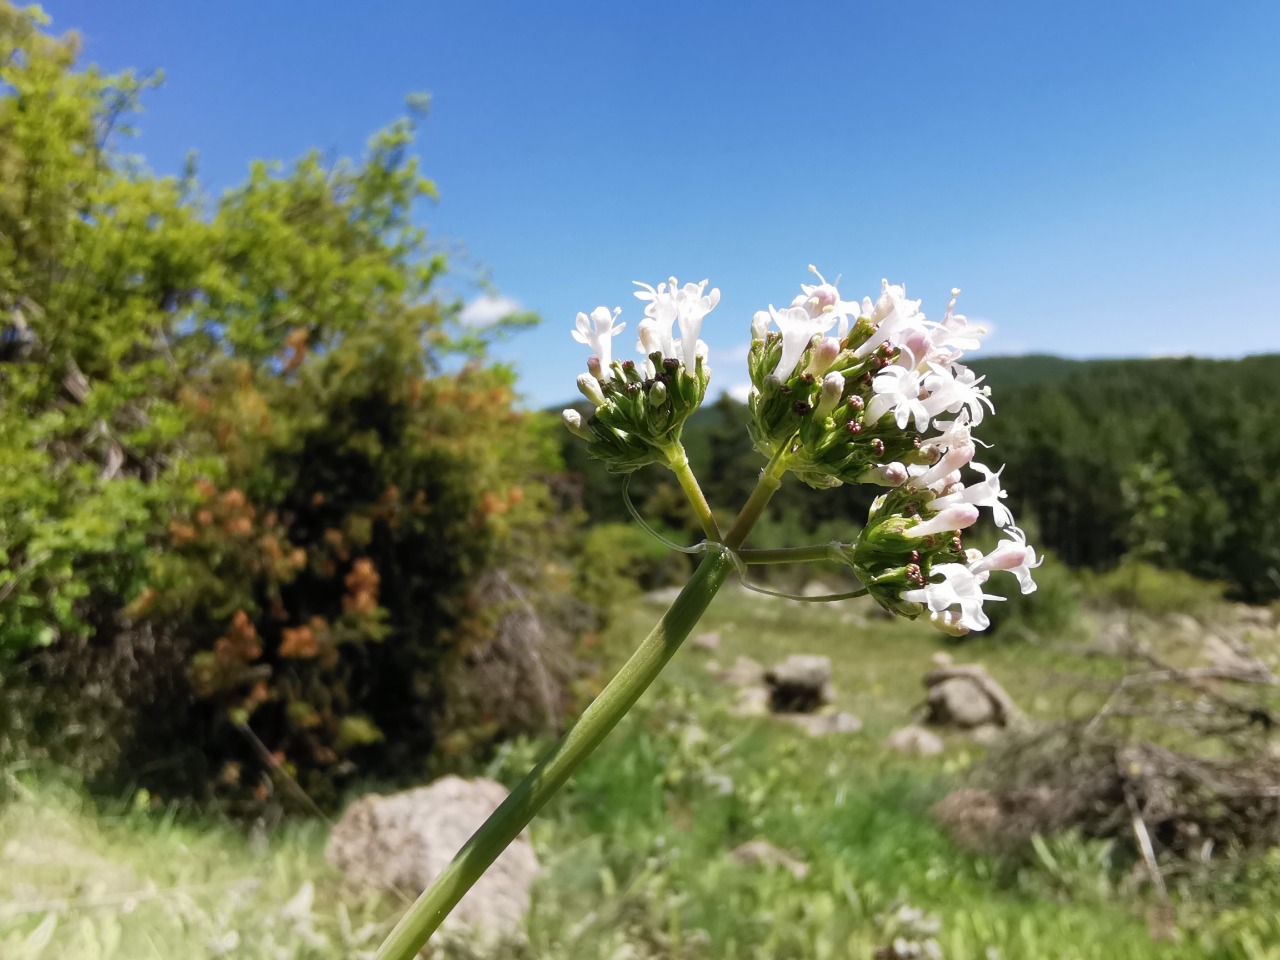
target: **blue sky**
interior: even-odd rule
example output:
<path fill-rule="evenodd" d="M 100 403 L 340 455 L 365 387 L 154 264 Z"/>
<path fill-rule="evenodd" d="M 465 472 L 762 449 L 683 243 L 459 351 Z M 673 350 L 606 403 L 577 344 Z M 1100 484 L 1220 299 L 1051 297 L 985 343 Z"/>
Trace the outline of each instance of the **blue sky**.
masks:
<path fill-rule="evenodd" d="M 740 384 L 753 311 L 791 300 L 813 262 L 849 296 L 874 292 L 885 275 L 940 314 L 951 286 L 962 287 L 961 309 L 994 325 L 989 352 L 1107 356 L 1182 353 L 1230 356 L 1280 350 L 1280 3 L 1125 2 L 637 3 L 333 0 L 47 0 L 56 28 L 82 31 L 86 58 L 107 67 L 164 68 L 167 84 L 146 98 L 139 149 L 160 172 L 177 171 L 187 150 L 198 150 L 203 180 L 216 191 L 238 182 L 252 158 L 294 158 L 314 145 L 335 156 L 359 152 L 370 133 L 402 113 L 406 94 L 424 90 L 434 98 L 419 150 L 442 198 L 421 212 L 436 242 L 456 251 L 467 272 L 486 266 L 501 293 L 542 314 L 544 325 L 501 346 L 531 405 L 569 399 L 586 352 L 568 336 L 576 311 L 620 304 L 633 329 L 639 313 L 630 280 L 711 280 L 723 299 L 704 327 L 716 383 L 724 390 Z M 476 297 L 463 272 L 454 282 L 457 295 Z"/>

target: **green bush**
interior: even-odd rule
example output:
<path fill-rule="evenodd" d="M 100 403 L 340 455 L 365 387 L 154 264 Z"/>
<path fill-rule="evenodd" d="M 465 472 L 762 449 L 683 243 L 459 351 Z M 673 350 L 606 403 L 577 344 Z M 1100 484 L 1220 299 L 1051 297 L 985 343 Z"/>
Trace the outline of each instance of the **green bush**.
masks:
<path fill-rule="evenodd" d="M 621 601 L 634 597 L 641 592 L 680 582 L 687 573 L 687 562 L 634 523 L 602 523 L 590 527 L 584 537 L 578 552 L 574 570 L 576 594 L 603 611 L 608 611 Z"/>
<path fill-rule="evenodd" d="M 352 775 L 412 777 L 432 751 L 464 729 L 469 744 L 559 721 L 569 657 L 549 654 L 537 710 L 511 709 L 523 690 L 487 706 L 466 694 L 467 675 L 517 644 L 513 624 L 558 651 L 572 644 L 551 570 L 541 559 L 561 536 L 541 480 L 559 466 L 548 420 L 516 409 L 510 372 L 485 362 L 483 337 L 455 325 L 456 307 L 434 293 L 445 264 L 412 221 L 416 202 L 435 193 L 411 153 L 413 125 L 405 120 L 374 136 L 363 160 L 326 165 L 313 153 L 287 169 L 258 162 L 244 185 L 210 202 L 193 178 L 156 178 L 120 151 L 118 140 L 145 82 L 75 67 L 76 42 L 42 34 L 37 16 L 0 0 L 0 572 L 0 648 L 6 709 L 0 749 L 70 761 L 92 777 L 143 785 L 167 796 L 224 794 L 252 803 L 310 795 L 324 803 Z M 492 577 L 501 574 L 505 601 L 492 603 Z"/>
<path fill-rule="evenodd" d="M 1203 614 L 1222 602 L 1226 591 L 1225 584 L 1200 579 L 1184 571 L 1159 568 L 1145 562 L 1128 560 L 1104 573 L 1083 572 L 1082 581 L 1087 596 L 1096 602 L 1137 609 L 1153 615 L 1176 612 L 1194 615 Z"/>

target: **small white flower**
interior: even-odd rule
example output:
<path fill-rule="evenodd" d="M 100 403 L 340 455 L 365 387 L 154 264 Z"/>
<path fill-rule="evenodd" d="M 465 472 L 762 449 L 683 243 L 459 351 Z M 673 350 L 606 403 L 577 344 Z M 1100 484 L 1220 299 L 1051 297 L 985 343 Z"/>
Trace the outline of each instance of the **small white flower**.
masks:
<path fill-rule="evenodd" d="M 943 318 L 936 326 L 933 335 L 935 347 L 939 354 L 947 354 L 952 359 L 957 359 L 965 352 L 980 348 L 980 338 L 986 335 L 988 328 L 971 322 L 963 315 L 954 313 L 954 309 L 960 289 L 952 288 L 952 295 Z"/>
<path fill-rule="evenodd" d="M 876 324 L 876 329 L 872 336 L 855 350 L 855 356 L 860 358 L 868 355 L 883 343 L 891 339 L 900 344 L 908 340 L 918 331 L 928 332 L 928 323 L 919 310 L 920 302 L 906 299 L 904 286 L 890 285 L 887 280 L 882 280 L 882 293 L 874 305 L 867 297 L 862 304 L 862 314 Z M 915 354 L 918 359 L 923 359 L 922 354 Z"/>
<path fill-rule="evenodd" d="M 1043 558 L 1037 558 L 1034 549 L 1026 543 L 1025 534 L 1016 527 L 1009 527 L 1004 532 L 1009 539 L 1002 540 L 990 553 L 969 563 L 968 568 L 974 575 L 1002 569 L 1011 573 L 1017 578 L 1022 594 L 1033 593 L 1037 588 L 1030 571 L 1042 565 Z"/>
<path fill-rule="evenodd" d="M 945 446 L 945 451 L 937 462 L 912 479 L 913 486 L 928 488 L 934 484 L 944 480 L 951 474 L 968 464 L 976 454 L 976 448 L 966 424 L 952 427 L 944 437 L 935 439 L 932 443 L 939 447 Z M 946 443 L 939 442 L 945 439 Z"/>
<path fill-rule="evenodd" d="M 899 487 L 909 479 L 909 469 L 903 464 L 897 461 L 870 467 L 857 477 L 859 482 L 876 484 L 880 486 L 893 487 Z"/>
<path fill-rule="evenodd" d="M 789 307 L 780 311 L 770 306 L 770 312 L 772 319 L 782 333 L 782 355 L 772 374 L 784 382 L 792 376 L 803 354 L 815 336 L 825 334 L 836 322 L 836 317 L 828 314 L 813 316 L 803 307 Z"/>
<path fill-rule="evenodd" d="M 931 417 L 946 413 L 965 413 L 969 421 L 976 425 L 981 423 L 984 413 L 983 407 L 995 411 L 987 387 L 980 385 L 983 378 L 979 378 L 968 368 L 957 363 L 949 368 L 935 363 L 929 363 L 929 372 L 922 383 L 930 395 L 924 405 Z"/>
<path fill-rule="evenodd" d="M 887 413 L 892 410 L 898 427 L 905 430 L 909 422 L 914 418 L 917 430 L 922 432 L 928 429 L 931 415 L 921 396 L 924 392 L 924 379 L 920 372 L 912 367 L 902 366 L 894 364 L 886 367 L 878 373 L 872 383 L 873 397 L 866 410 L 865 418 L 867 424 L 875 424 Z"/>
<path fill-rule="evenodd" d="M 984 474 L 984 479 L 978 483 L 968 485 L 960 491 L 936 498 L 928 504 L 930 509 L 941 509 L 962 503 L 991 507 L 996 525 L 1006 529 L 1014 524 L 1013 514 L 1001 501 L 1007 497 L 1007 492 L 1001 488 L 1000 475 L 1003 471 L 1003 466 L 997 471 L 993 471 L 981 463 L 971 462 L 970 467 Z"/>
<path fill-rule="evenodd" d="M 671 324 L 662 322 L 651 318 L 647 318 L 639 322 L 638 329 L 638 340 L 636 349 L 647 358 L 656 352 L 665 357 L 675 356 L 675 349 L 671 334 Z"/>
<path fill-rule="evenodd" d="M 834 337 L 827 336 L 819 339 L 813 348 L 810 361 L 805 370 L 805 374 L 811 374 L 816 377 L 820 377 L 824 375 L 835 361 L 840 352 L 840 340 Z"/>
<path fill-rule="evenodd" d="M 932 569 L 932 573 L 943 577 L 942 581 L 928 583 L 923 588 L 902 592 L 902 600 L 924 604 L 933 614 L 942 614 L 957 605 L 960 609 L 960 618 L 949 618 L 950 625 L 980 631 L 986 629 L 990 622 L 983 609 L 983 600 L 1001 600 L 998 596 L 983 594 L 982 587 L 988 575 L 984 573 L 974 574 L 965 565 L 957 563 L 936 564 Z"/>
<path fill-rule="evenodd" d="M 839 278 L 833 283 L 828 283 L 815 266 L 811 264 L 808 270 L 820 280 L 816 285 L 801 284 L 802 294 L 793 300 L 791 306 L 804 308 L 811 316 L 828 315 L 835 317 L 838 323 L 836 338 L 842 341 L 847 334 L 850 320 L 855 320 L 861 314 L 861 304 L 856 301 L 847 301 L 842 298 L 838 289 Z"/>
<path fill-rule="evenodd" d="M 589 315 L 579 312 L 576 317 L 576 327 L 572 334 L 575 340 L 589 346 L 593 355 L 599 358 L 602 379 L 611 379 L 613 375 L 610 367 L 612 360 L 612 338 L 622 332 L 626 323 L 614 324 L 621 311 L 618 307 L 611 312 L 605 306 L 599 306 Z"/>
<path fill-rule="evenodd" d="M 699 337 L 703 318 L 719 303 L 720 293 L 717 287 L 704 294 L 708 280 L 697 283 L 686 283 L 683 287 L 672 277 L 665 283 L 660 283 L 656 288 L 640 282 L 634 282 L 640 289 L 634 295 L 646 303 L 645 315 L 657 325 L 658 338 L 664 346 L 663 356 L 679 359 L 691 367 L 698 354 Z M 680 335 L 678 348 L 672 337 L 672 327 L 678 323 Z"/>

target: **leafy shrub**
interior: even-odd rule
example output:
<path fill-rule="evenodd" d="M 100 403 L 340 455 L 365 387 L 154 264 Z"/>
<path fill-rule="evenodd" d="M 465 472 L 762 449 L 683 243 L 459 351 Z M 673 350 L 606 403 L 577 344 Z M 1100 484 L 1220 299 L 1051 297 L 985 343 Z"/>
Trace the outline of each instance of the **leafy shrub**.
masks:
<path fill-rule="evenodd" d="M 633 523 L 603 523 L 592 526 L 584 536 L 576 559 L 574 571 L 576 594 L 595 606 L 606 611 L 622 600 L 635 596 L 642 591 L 655 589 L 678 581 L 687 572 L 685 560 Z"/>
<path fill-rule="evenodd" d="M 1082 580 L 1086 594 L 1095 601 L 1139 610 L 1156 615 L 1173 612 L 1202 614 L 1222 602 L 1226 589 L 1223 583 L 1203 580 L 1181 570 L 1164 569 L 1145 562 L 1129 560 L 1104 573 L 1083 572 Z"/>
<path fill-rule="evenodd" d="M 114 141 L 145 83 L 75 69 L 76 43 L 43 35 L 35 15 L 0 1 L 0 481 L 0 654 L 8 653 L 5 700 L 26 705 L 7 714 L 0 747 L 71 761 L 93 777 L 141 784 L 167 795 L 330 799 L 352 774 L 411 777 L 454 728 L 487 731 L 470 743 L 560 721 L 574 620 L 551 613 L 564 603 L 543 558 L 563 532 L 549 520 L 545 476 L 559 465 L 546 419 L 516 410 L 510 371 L 485 363 L 483 335 L 458 329 L 433 287 L 446 265 L 413 222 L 414 203 L 435 193 L 411 154 L 413 124 L 404 121 L 375 136 L 363 161 L 326 165 L 313 153 L 288 169 L 256 163 L 246 183 L 210 204 L 193 177 L 157 179 L 119 153 Z M 508 684 L 502 702 L 486 706 L 468 678 L 493 643 L 510 652 L 537 642 L 545 679 L 538 692 Z M 500 572 L 507 600 L 494 604 L 490 586 Z"/>

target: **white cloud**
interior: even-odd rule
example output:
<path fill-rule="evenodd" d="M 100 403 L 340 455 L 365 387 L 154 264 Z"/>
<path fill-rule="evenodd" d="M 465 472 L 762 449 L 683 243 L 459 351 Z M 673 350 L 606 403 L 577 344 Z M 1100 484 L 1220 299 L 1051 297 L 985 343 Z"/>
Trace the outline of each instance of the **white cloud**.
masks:
<path fill-rule="evenodd" d="M 746 363 L 752 341 L 748 340 L 731 347 L 713 351 L 711 359 L 714 367 L 740 366 Z"/>
<path fill-rule="evenodd" d="M 467 303 L 459 315 L 459 321 L 465 326 L 481 328 L 491 326 L 509 315 L 525 311 L 523 305 L 515 299 L 503 295 L 484 294 Z"/>
<path fill-rule="evenodd" d="M 741 403 L 747 403 L 752 384 L 748 382 L 729 386 L 724 392 L 737 401 Z"/>

